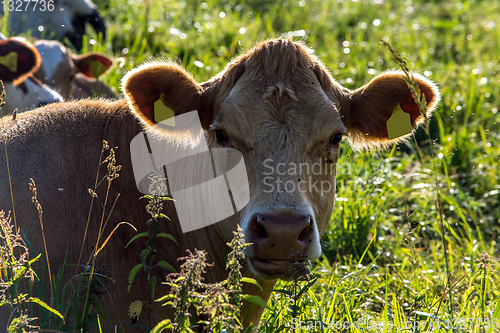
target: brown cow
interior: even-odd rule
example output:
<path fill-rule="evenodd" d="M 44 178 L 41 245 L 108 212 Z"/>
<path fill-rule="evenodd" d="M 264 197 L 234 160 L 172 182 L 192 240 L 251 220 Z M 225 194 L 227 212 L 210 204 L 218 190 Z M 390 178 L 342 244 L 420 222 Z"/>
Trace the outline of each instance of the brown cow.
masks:
<path fill-rule="evenodd" d="M 400 106 L 415 128 L 423 119 L 400 72 L 386 72 L 376 77 L 363 87 L 351 91 L 339 85 L 306 45 L 289 40 L 278 39 L 264 42 L 233 61 L 220 73 L 209 81 L 199 84 L 178 65 L 171 63 L 148 63 L 130 72 L 123 80 L 123 90 L 127 100 L 112 102 L 89 100 L 51 105 L 18 116 L 17 120 L 2 118 L 0 126 L 0 146 L 6 144 L 9 158 L 17 220 L 36 250 L 41 253 L 43 249 L 37 214 L 32 202 L 28 182 L 33 177 L 38 187 L 38 197 L 44 212 L 43 219 L 51 265 L 56 269 L 67 255 L 69 263 L 77 262 L 91 199 L 86 189 L 93 187 L 103 139 L 116 148 L 118 163 L 122 165 L 119 178 L 114 180 L 109 196 L 111 202 L 120 193 L 104 233 L 108 235 L 118 222 L 128 221 L 144 232 L 148 217 L 134 179 L 129 147 L 131 140 L 145 128 L 149 130 L 155 122 L 155 102 L 159 99 L 177 115 L 196 109 L 210 147 L 228 146 L 239 150 L 243 156 L 247 169 L 251 200 L 241 211 L 221 222 L 183 234 L 172 203 L 166 204 L 165 213 L 173 219 L 161 227 L 177 239 L 179 247 L 168 241 L 160 243 L 159 257 L 172 263 L 188 249 L 203 249 L 208 251 L 208 260 L 216 264 L 207 270 L 207 282 L 220 281 L 226 247 L 237 224 L 241 224 L 247 241 L 254 244 L 247 249 L 243 274 L 257 279 L 266 291 L 258 293 L 255 287 L 244 284 L 244 292 L 256 294 L 267 300 L 277 278 L 290 279 L 294 273 L 288 270 L 290 263 L 302 263 L 309 259 L 317 259 L 321 252 L 319 240 L 329 222 L 334 202 L 336 164 L 343 135 L 347 135 L 354 149 L 373 149 L 382 148 L 402 138 L 389 140 L 386 122 Z M 126 292 L 128 271 L 139 262 L 139 254 L 144 245 L 137 241 L 128 247 L 124 247 L 134 234 L 129 228 L 120 227 L 97 258 L 117 282 L 110 287 L 120 322 L 113 316 L 116 312 L 112 305 L 103 297 L 109 321 L 106 332 L 115 324 L 128 325 L 127 309 L 131 301 L 148 299 L 145 285 L 137 282 L 130 292 Z M 440 99 L 438 89 L 425 77 L 414 75 L 427 103 L 427 115 L 431 114 Z M 0 205 L 7 210 L 12 209 L 4 157 L 0 156 Z M 102 207 L 95 204 L 84 253 L 86 259 L 90 254 L 98 231 Z M 151 318 L 153 323 L 172 315 L 172 311 L 155 304 Z M 259 323 L 263 308 L 253 307 L 246 323 Z M 320 172 L 308 168 L 316 163 L 328 166 Z M 167 293 L 163 285 L 156 288 L 156 297 Z M 157 139 L 162 140 L 166 134 L 156 130 Z M 243 315 L 250 309 L 249 304 L 244 304 Z M 328 192 L 325 186 L 320 189 L 319 184 L 331 184 Z M 105 198 L 102 188 L 98 196 Z"/>

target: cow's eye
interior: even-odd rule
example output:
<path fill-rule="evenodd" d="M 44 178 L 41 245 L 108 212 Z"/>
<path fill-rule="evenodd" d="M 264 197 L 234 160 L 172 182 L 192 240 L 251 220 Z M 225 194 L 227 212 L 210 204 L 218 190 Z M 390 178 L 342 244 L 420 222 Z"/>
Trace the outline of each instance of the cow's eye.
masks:
<path fill-rule="evenodd" d="M 340 133 L 339 133 L 332 135 L 330 138 L 330 143 L 334 145 L 337 145 L 342 139 L 342 134 Z"/>
<path fill-rule="evenodd" d="M 216 130 L 215 133 L 216 133 L 216 137 L 220 144 L 226 143 L 228 141 L 228 137 L 226 132 L 222 130 Z"/>

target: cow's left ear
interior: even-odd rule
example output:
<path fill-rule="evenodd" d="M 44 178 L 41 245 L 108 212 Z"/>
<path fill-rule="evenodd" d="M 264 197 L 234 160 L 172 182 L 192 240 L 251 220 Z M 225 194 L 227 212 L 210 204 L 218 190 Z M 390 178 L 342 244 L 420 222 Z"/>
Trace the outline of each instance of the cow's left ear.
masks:
<path fill-rule="evenodd" d="M 203 126 L 206 121 L 202 111 L 199 107 L 203 107 L 201 101 L 203 90 L 190 74 L 185 71 L 181 66 L 171 62 L 157 62 L 155 63 L 147 63 L 129 72 L 122 80 L 122 90 L 129 103 L 130 106 L 136 116 L 146 125 L 152 125 L 169 118 L 187 112 L 197 110 Z"/>
<path fill-rule="evenodd" d="M 70 55 L 74 63 L 76 72 L 81 73 L 88 77 L 97 79 L 109 69 L 113 64 L 113 59 L 104 54 L 94 53 L 88 53 L 90 54 L 76 55 Z"/>
<path fill-rule="evenodd" d="M 343 95 L 340 108 L 343 123 L 348 128 L 349 140 L 354 149 L 382 149 L 395 142 L 401 141 L 423 122 L 424 117 L 412 96 L 403 72 L 393 71 L 383 73 L 373 79 L 365 86 Z M 425 99 L 426 107 L 425 112 L 427 117 L 431 116 L 440 99 L 439 89 L 428 79 L 418 74 L 412 74 L 415 81 Z"/>

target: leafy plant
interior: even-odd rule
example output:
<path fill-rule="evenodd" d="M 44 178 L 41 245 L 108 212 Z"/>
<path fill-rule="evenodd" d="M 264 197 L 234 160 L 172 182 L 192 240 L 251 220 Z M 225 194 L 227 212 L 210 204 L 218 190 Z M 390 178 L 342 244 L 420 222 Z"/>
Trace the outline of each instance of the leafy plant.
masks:
<path fill-rule="evenodd" d="M 27 305 L 30 303 L 35 304 L 57 316 L 62 319 L 63 317 L 58 311 L 52 308 L 39 298 L 30 296 L 22 292 L 20 287 L 21 283 L 33 283 L 35 276 L 32 266 L 40 257 L 40 255 L 32 259 L 29 258 L 29 252 L 25 242 L 20 233 L 14 229 L 10 221 L 10 215 L 5 215 L 4 211 L 0 211 L 0 303 L 0 307 L 8 307 L 11 312 L 8 322 L 4 323 L 7 327 L 0 327 L 7 332 L 24 332 L 33 330 L 39 327 L 33 324 L 37 318 L 31 316 Z"/>
<path fill-rule="evenodd" d="M 244 236 L 239 225 L 231 242 L 227 244 L 231 250 L 227 257 L 226 268 L 228 272 L 228 277 L 219 283 L 209 284 L 203 282 L 203 275 L 207 266 L 206 259 L 206 252 L 197 250 L 193 253 L 188 250 L 188 256 L 177 259 L 183 261 L 180 272 L 168 274 L 166 283 L 171 287 L 171 293 L 160 298 L 156 302 L 166 302 L 162 305 L 171 305 L 175 310 L 174 321 L 166 320 L 154 327 L 153 332 L 158 333 L 167 328 L 173 329 L 173 332 L 195 332 L 196 323 L 203 324 L 206 330 L 214 332 L 251 332 L 253 326 L 243 327 L 240 309 L 243 300 L 265 307 L 265 302 L 257 296 L 243 294 L 241 283 L 251 283 L 262 289 L 255 279 L 242 277 L 240 261 L 244 259 L 243 249 L 250 244 L 244 243 Z M 196 317 L 204 318 L 197 321 Z"/>
<path fill-rule="evenodd" d="M 146 248 L 140 253 L 141 262 L 130 271 L 128 279 L 128 290 L 129 290 L 138 272 L 142 269 L 147 273 L 147 282 L 149 293 L 149 299 L 145 302 L 137 300 L 132 303 L 129 309 L 129 315 L 135 323 L 142 311 L 142 305 L 145 304 L 150 308 L 156 296 L 154 296 L 157 280 L 156 276 L 154 272 L 156 268 L 162 268 L 172 272 L 176 271 L 174 267 L 169 263 L 165 261 L 154 262 L 154 259 L 157 252 L 157 241 L 162 238 L 168 239 L 178 244 L 173 236 L 169 234 L 159 232 L 160 223 L 159 219 L 169 219 L 166 215 L 162 213 L 163 207 L 163 202 L 172 198 L 160 196 L 159 193 L 165 193 L 165 183 L 161 171 L 157 171 L 151 177 L 150 193 L 153 195 L 146 195 L 141 198 L 145 198 L 149 200 L 145 210 L 152 216 L 146 223 L 148 231 L 136 235 L 127 243 L 126 247 L 136 240 L 143 237 L 147 237 Z M 150 313 L 148 309 L 147 324 L 146 328 L 149 330 L 149 324 Z"/>

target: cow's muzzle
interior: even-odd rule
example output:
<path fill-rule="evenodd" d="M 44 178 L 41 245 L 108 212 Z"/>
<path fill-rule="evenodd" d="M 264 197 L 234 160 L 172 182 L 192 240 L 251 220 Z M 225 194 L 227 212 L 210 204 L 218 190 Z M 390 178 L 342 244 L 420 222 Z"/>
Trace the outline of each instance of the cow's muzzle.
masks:
<path fill-rule="evenodd" d="M 246 235 L 247 242 L 252 243 L 249 258 L 249 263 L 253 271 L 261 277 L 268 279 L 273 279 L 277 278 L 286 279 L 290 279 L 307 264 L 308 259 L 312 259 L 318 256 L 317 252 L 314 245 L 318 242 L 316 227 L 313 218 L 308 214 L 296 213 L 286 215 L 258 214 L 254 214 L 248 224 Z"/>

